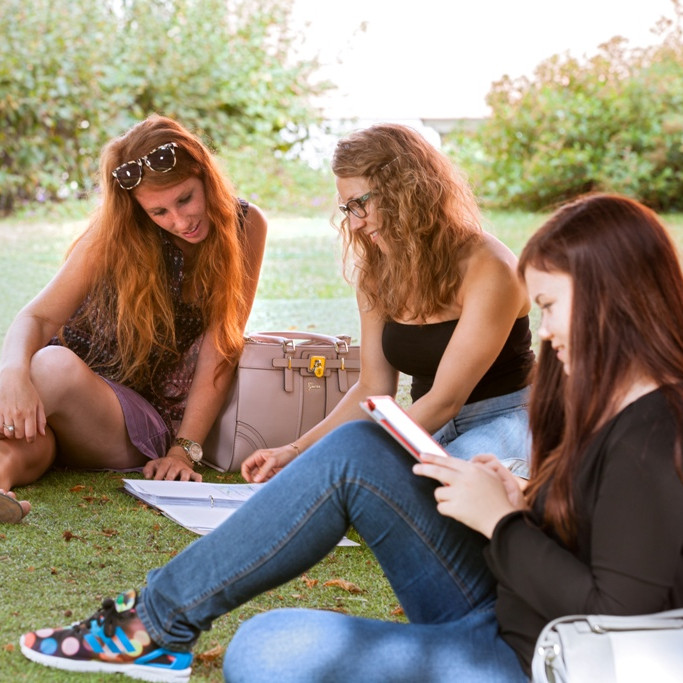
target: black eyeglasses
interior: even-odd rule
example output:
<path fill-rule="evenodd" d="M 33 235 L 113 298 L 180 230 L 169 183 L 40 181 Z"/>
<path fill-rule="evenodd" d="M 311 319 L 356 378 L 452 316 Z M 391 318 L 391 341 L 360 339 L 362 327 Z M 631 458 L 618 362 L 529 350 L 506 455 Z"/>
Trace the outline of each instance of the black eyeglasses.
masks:
<path fill-rule="evenodd" d="M 339 205 L 338 207 L 346 217 L 350 213 L 359 218 L 365 218 L 368 214 L 365 205 L 374 192 L 371 191 L 358 198 L 351 199 L 345 204 Z"/>
<path fill-rule="evenodd" d="M 171 142 L 162 145 L 154 149 L 146 155 L 136 160 L 129 161 L 117 167 L 112 173 L 122 189 L 130 190 L 136 187 L 140 184 L 142 177 L 142 161 L 152 170 L 156 172 L 163 173 L 171 171 L 174 167 L 176 163 L 175 149 L 179 146 L 175 143 Z"/>

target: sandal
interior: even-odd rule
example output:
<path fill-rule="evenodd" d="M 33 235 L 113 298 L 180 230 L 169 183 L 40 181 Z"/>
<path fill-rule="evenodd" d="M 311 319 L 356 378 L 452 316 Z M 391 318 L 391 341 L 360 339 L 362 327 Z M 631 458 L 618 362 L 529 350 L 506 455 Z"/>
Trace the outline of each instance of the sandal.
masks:
<path fill-rule="evenodd" d="M 19 523 L 23 518 L 25 516 L 24 511 L 18 500 L 6 493 L 0 493 L 0 523 Z"/>

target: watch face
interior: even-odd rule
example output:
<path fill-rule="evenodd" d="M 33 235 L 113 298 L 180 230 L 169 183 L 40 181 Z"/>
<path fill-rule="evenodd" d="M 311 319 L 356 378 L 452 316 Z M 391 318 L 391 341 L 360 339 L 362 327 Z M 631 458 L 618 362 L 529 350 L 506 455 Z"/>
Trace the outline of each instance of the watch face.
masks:
<path fill-rule="evenodd" d="M 202 458 L 203 452 L 202 447 L 197 443 L 192 443 L 189 448 L 189 456 L 194 462 L 198 462 Z"/>

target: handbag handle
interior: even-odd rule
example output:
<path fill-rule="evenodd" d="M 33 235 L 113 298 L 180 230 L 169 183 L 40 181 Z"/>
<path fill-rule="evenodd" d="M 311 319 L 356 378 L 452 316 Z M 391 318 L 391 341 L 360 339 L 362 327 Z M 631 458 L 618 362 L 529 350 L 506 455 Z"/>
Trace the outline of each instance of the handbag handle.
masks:
<path fill-rule="evenodd" d="M 286 332 L 261 332 L 249 334 L 244 338 L 248 341 L 252 341 L 265 343 L 272 342 L 280 343 L 286 348 L 291 345 L 292 340 L 304 340 L 302 344 L 318 342 L 328 344 L 335 347 L 338 352 L 347 352 L 351 337 L 347 335 L 332 336 L 314 332 L 292 331 Z"/>
<path fill-rule="evenodd" d="M 674 628 L 683 629 L 683 608 L 668 611 L 644 615 L 617 616 L 613 615 L 588 615 L 584 618 L 594 633 L 605 633 L 611 631 L 646 630 L 665 630 Z"/>

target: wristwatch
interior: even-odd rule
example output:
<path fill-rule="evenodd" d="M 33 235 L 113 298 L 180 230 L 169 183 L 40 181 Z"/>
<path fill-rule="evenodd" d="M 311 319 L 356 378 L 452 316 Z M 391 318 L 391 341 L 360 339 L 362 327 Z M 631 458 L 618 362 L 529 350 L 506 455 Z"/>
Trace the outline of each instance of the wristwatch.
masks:
<path fill-rule="evenodd" d="M 202 446 L 197 442 L 185 438 L 177 437 L 173 443 L 182 447 L 191 460 L 193 464 L 200 462 L 203 456 Z"/>

